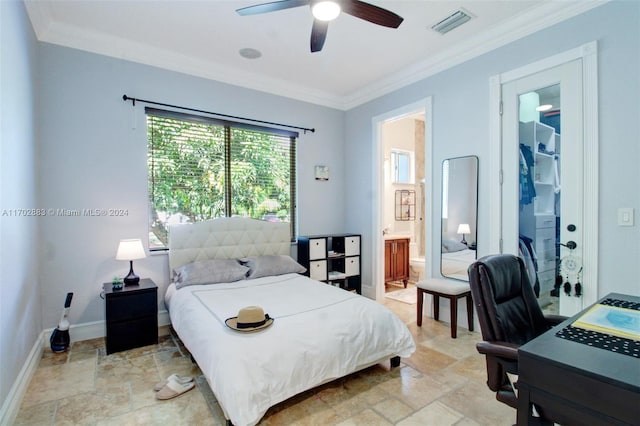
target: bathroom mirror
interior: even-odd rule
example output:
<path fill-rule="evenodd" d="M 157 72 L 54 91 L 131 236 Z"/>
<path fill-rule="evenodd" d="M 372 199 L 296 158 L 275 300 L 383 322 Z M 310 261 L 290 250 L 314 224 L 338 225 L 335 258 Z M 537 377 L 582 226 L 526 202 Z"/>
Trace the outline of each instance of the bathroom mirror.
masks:
<path fill-rule="evenodd" d="M 441 272 L 443 276 L 460 280 L 468 281 L 467 269 L 476 259 L 477 215 L 478 170 L 478 159 L 475 155 L 446 159 L 442 163 L 442 183 L 441 260 Z"/>

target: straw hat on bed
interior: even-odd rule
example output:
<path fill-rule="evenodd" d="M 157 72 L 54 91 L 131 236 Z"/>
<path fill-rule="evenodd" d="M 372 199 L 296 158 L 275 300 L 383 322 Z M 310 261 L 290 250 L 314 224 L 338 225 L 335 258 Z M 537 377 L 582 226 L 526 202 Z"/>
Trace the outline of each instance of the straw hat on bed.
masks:
<path fill-rule="evenodd" d="M 271 325 L 274 320 L 264 313 L 263 309 L 257 306 L 250 306 L 240 309 L 238 316 L 229 318 L 225 322 L 227 326 L 234 330 L 242 332 L 251 332 L 263 329 Z"/>

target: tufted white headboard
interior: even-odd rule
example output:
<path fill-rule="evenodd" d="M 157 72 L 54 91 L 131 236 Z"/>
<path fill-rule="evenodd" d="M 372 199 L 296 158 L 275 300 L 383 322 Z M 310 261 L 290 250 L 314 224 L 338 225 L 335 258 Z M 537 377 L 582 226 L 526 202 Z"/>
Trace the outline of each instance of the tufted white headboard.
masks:
<path fill-rule="evenodd" d="M 196 261 L 212 259 L 237 258 L 264 255 L 282 254 L 291 255 L 290 224 L 281 222 L 269 222 L 247 218 L 233 217 L 226 217 L 190 224 L 177 224 L 169 226 L 169 266 L 171 271 L 180 266 Z"/>

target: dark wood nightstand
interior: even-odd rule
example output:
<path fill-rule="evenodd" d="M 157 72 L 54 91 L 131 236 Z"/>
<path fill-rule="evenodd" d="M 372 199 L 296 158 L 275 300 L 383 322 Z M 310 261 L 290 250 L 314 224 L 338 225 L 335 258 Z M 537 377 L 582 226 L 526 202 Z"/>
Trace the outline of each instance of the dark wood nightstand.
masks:
<path fill-rule="evenodd" d="M 140 284 L 125 286 L 120 290 L 113 290 L 111 282 L 103 284 L 106 314 L 106 346 L 107 354 L 158 343 L 157 307 L 157 285 L 150 279 L 140 279 Z"/>

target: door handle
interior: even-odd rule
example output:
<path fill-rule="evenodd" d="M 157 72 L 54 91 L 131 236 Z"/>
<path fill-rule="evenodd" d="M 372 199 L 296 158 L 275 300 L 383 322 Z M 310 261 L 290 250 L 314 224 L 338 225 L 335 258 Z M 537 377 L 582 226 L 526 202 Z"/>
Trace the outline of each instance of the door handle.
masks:
<path fill-rule="evenodd" d="M 568 248 L 568 249 L 572 250 L 576 248 L 577 248 L 577 243 L 573 241 L 568 241 L 566 244 L 562 243 L 559 244 L 561 245 Z"/>

